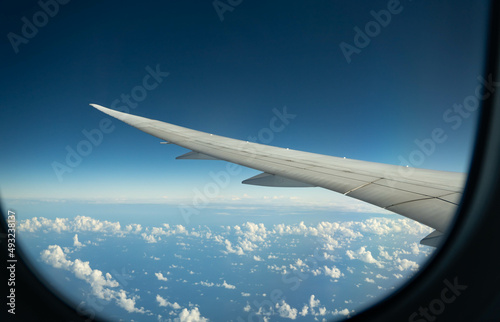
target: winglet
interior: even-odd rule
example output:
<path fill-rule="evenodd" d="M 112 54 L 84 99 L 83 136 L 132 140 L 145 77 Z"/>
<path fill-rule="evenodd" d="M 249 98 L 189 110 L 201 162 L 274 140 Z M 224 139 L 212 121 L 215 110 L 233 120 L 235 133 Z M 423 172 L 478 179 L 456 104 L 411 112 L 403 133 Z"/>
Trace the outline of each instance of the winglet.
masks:
<path fill-rule="evenodd" d="M 128 124 L 138 128 L 137 126 L 138 122 L 140 122 L 147 119 L 142 117 L 136 116 L 116 110 L 110 109 L 100 105 L 91 103 L 89 105 L 104 113 L 124 122 Z"/>

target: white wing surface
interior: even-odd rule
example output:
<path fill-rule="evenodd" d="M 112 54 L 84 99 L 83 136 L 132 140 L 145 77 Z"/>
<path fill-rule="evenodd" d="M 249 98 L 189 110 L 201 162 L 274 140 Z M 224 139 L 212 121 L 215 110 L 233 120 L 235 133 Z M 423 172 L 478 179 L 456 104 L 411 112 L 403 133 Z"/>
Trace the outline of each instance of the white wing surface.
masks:
<path fill-rule="evenodd" d="M 275 147 L 223 137 L 109 109 L 95 104 L 90 104 L 95 108 L 142 131 L 166 141 L 192 150 L 177 159 L 214 159 L 227 161 L 262 171 L 263 173 L 242 182 L 248 184 L 282 187 L 322 187 L 361 200 L 415 220 L 436 230 L 420 242 L 423 244 L 433 246 L 437 244 L 440 237 L 449 225 L 461 199 L 466 176 L 461 173 L 412 168 L 329 156 Z"/>

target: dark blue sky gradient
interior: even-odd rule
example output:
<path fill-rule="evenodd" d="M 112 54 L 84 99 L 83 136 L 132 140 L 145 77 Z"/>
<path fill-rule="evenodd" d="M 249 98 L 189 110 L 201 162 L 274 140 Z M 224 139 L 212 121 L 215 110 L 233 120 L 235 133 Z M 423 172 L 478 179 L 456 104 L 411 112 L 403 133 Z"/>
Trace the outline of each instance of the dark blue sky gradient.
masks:
<path fill-rule="evenodd" d="M 245 139 L 268 127 L 275 108 L 281 111 L 284 107 L 296 117 L 268 144 L 324 154 L 400 165 L 399 155 L 407 158 L 417 147 L 413 140 L 429 138 L 433 129 L 442 128 L 448 137 L 420 166 L 426 168 L 466 172 L 478 112 L 472 113 L 455 131 L 443 118 L 443 112 L 473 93 L 484 66 L 487 2 L 449 1 L 401 1 L 401 11 L 348 63 L 339 47 L 342 42 L 353 44 L 356 26 L 361 28 L 374 19 L 369 11 L 387 9 L 387 1 L 258 2 L 244 1 L 220 21 L 211 1 L 132 1 L 106 2 L 73 0 L 59 8 L 59 12 L 15 53 L 7 37 L 9 31 L 21 35 L 22 17 L 32 18 L 40 8 L 35 1 L 1 5 L 3 40 L 1 44 L 0 104 L 1 108 L 0 141 L 3 156 L 0 161 L 0 193 L 7 198 L 54 198 L 159 197 L 166 194 L 190 194 L 192 187 L 208 181 L 207 172 L 224 170 L 223 162 L 174 160 L 176 156 L 188 151 L 179 147 L 160 145 L 159 140 L 118 121 L 113 121 L 114 131 L 104 135 L 102 143 L 59 181 L 52 167 L 53 162 L 65 163 L 66 146 L 76 147 L 84 137 L 81 131 L 97 128 L 105 115 L 87 105 L 93 102 L 110 108 L 113 101 L 142 83 L 147 66 L 171 73 L 130 113 L 229 137 Z M 237 180 L 256 174 L 246 169 Z M 237 193 L 256 190 L 245 185 Z"/>

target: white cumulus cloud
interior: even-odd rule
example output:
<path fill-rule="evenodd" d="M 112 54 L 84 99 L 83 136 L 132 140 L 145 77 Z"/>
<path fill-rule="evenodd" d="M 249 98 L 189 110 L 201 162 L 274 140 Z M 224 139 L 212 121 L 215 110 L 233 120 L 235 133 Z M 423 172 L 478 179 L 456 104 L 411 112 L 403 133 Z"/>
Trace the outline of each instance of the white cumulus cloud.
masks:
<path fill-rule="evenodd" d="M 157 294 L 156 299 L 156 300 L 159 304 L 160 307 L 171 307 L 174 309 L 180 309 L 181 307 L 177 302 L 171 303 L 164 298 Z"/>
<path fill-rule="evenodd" d="M 191 310 L 184 308 L 181 312 L 176 320 L 176 321 L 183 322 L 206 322 L 209 320 L 208 319 L 201 316 L 199 309 L 196 307 Z"/>
<path fill-rule="evenodd" d="M 228 289 L 236 289 L 236 286 L 229 284 L 224 280 L 222 285 L 221 286 Z"/>
<path fill-rule="evenodd" d="M 326 266 L 324 266 L 325 275 L 329 276 L 333 278 L 339 278 L 344 275 L 336 266 L 333 266 L 331 269 Z"/>
<path fill-rule="evenodd" d="M 167 280 L 169 279 L 164 276 L 163 275 L 161 272 L 157 272 L 159 273 L 155 273 L 155 277 L 156 276 L 158 280 L 163 281 L 169 281 Z"/>
<path fill-rule="evenodd" d="M 112 278 L 111 274 L 107 273 L 103 275 L 102 271 L 96 269 L 92 269 L 88 261 L 85 262 L 78 259 L 74 261 L 67 259 L 61 247 L 57 245 L 50 245 L 49 247 L 41 252 L 41 257 L 44 262 L 56 268 L 64 269 L 73 273 L 78 278 L 83 280 L 89 284 L 94 295 L 101 299 L 108 300 L 108 301 L 114 299 L 117 305 L 123 308 L 129 312 L 145 313 L 145 309 L 141 307 L 140 309 L 136 307 L 136 300 L 140 297 L 136 296 L 131 298 L 127 296 L 127 292 L 122 289 L 119 290 L 113 289 L 118 287 L 119 283 Z"/>
<path fill-rule="evenodd" d="M 409 270 L 414 271 L 418 270 L 419 266 L 416 262 L 406 259 L 402 259 L 398 258 L 394 261 L 398 264 L 396 267 L 398 270 L 402 271 Z"/>
<path fill-rule="evenodd" d="M 314 308 L 318 306 L 319 306 L 320 302 L 320 300 L 316 300 L 315 297 L 315 295 L 311 295 L 309 302 L 309 304 L 310 308 Z"/>
<path fill-rule="evenodd" d="M 78 247 L 83 247 L 84 245 L 80 242 L 79 242 L 78 238 L 78 234 L 75 234 L 73 238 L 73 246 Z"/>
<path fill-rule="evenodd" d="M 298 313 L 297 309 L 293 308 L 283 300 L 279 301 L 275 306 L 280 316 L 281 317 L 291 319 L 296 319 Z"/>
<path fill-rule="evenodd" d="M 384 267 L 382 263 L 374 258 L 369 250 L 366 250 L 366 247 L 362 246 L 364 247 L 360 247 L 360 249 L 356 251 L 348 250 L 347 249 L 346 254 L 351 260 L 356 259 L 360 260 L 366 263 L 375 264 L 377 267 L 382 268 Z"/>

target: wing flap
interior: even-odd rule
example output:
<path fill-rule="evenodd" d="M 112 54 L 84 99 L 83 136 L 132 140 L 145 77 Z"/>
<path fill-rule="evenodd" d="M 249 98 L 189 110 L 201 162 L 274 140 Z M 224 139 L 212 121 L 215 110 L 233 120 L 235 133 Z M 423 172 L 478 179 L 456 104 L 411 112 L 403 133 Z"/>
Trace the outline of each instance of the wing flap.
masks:
<path fill-rule="evenodd" d="M 175 158 L 178 159 L 184 159 L 203 160 L 220 160 L 220 159 L 212 157 L 212 156 L 197 152 L 193 151 L 192 151 L 179 156 Z"/>
<path fill-rule="evenodd" d="M 420 244 L 433 247 L 437 247 L 441 243 L 444 234 L 442 232 L 435 230 L 420 241 Z"/>
<path fill-rule="evenodd" d="M 245 180 L 241 183 L 245 184 L 274 187 L 314 187 L 314 185 L 291 179 L 267 173 L 262 173 L 260 174 Z"/>

